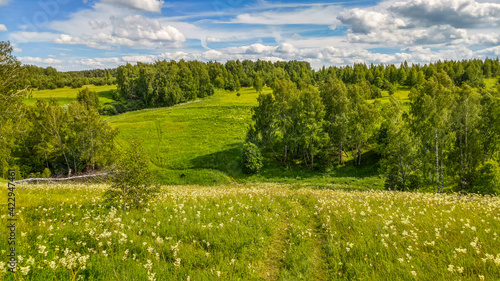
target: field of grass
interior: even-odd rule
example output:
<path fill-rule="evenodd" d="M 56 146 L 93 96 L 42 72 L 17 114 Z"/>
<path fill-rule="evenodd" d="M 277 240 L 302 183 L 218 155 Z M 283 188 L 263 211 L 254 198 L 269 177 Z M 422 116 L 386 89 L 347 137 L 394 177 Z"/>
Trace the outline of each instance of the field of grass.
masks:
<path fill-rule="evenodd" d="M 16 245 L 19 271 L 14 275 L 6 272 L 7 227 L 0 228 L 0 248 L 4 257 L 0 263 L 0 280 L 500 280 L 500 197 L 464 196 L 456 194 L 407 193 L 382 191 L 346 191 L 339 189 L 316 189 L 274 184 L 252 184 L 211 187 L 189 186 L 163 186 L 159 195 L 142 210 L 132 210 L 124 213 L 122 209 L 104 206 L 101 197 L 107 186 L 102 184 L 79 185 L 18 185 L 16 191 L 17 224 Z M 6 185 L 0 187 L 2 208 L 6 210 L 7 194 Z M 5 211 L 0 216 L 6 226 L 7 216 Z"/>
<path fill-rule="evenodd" d="M 225 184 L 233 182 L 269 182 L 296 183 L 328 186 L 332 184 L 340 184 L 353 185 L 360 187 L 382 186 L 382 179 L 377 176 L 377 166 L 368 164 L 362 169 L 354 169 L 349 164 L 333 172 L 322 173 L 308 171 L 302 166 L 298 167 L 292 166 L 286 169 L 274 161 L 268 161 L 260 174 L 251 176 L 245 175 L 241 169 L 241 147 L 245 139 L 248 128 L 251 123 L 251 108 L 257 105 L 258 93 L 250 87 L 239 90 L 240 96 L 235 92 L 219 90 L 211 97 L 167 108 L 152 109 L 130 112 L 115 116 L 105 117 L 112 126 L 119 129 L 117 140 L 118 145 L 125 145 L 132 139 L 139 139 L 145 148 L 151 161 L 151 167 L 156 173 L 159 180 L 164 184 Z M 264 92 L 270 92 L 271 88 L 265 88 Z M 366 163 L 371 163 L 368 155 Z"/>
<path fill-rule="evenodd" d="M 116 90 L 116 85 L 109 85 L 99 86 L 91 85 L 87 85 L 80 88 L 76 88 L 74 89 L 69 87 L 61 88 L 53 90 L 39 90 L 41 91 L 33 90 L 31 96 L 23 100 L 27 104 L 31 105 L 35 104 L 37 99 L 46 99 L 55 98 L 61 106 L 63 105 L 67 105 L 76 100 L 77 95 L 78 91 L 84 89 L 82 88 L 88 87 L 89 89 L 98 93 L 100 104 L 103 105 L 114 102 L 111 97 L 113 90 Z"/>

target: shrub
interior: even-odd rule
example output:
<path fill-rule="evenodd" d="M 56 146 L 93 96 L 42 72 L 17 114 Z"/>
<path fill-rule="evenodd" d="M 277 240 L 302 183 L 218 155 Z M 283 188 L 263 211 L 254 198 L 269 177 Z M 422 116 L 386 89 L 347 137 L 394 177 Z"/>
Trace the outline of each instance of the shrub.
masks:
<path fill-rule="evenodd" d="M 482 166 L 480 166 L 478 170 L 478 174 L 474 184 L 473 192 L 477 193 L 486 194 L 500 194 L 500 167 L 499 163 L 493 160 L 485 162 Z"/>
<path fill-rule="evenodd" d="M 245 173 L 249 174 L 253 174 L 258 172 L 262 167 L 263 166 L 262 161 L 262 156 L 260 151 L 258 147 L 254 144 L 250 142 L 248 142 L 243 145 L 243 169 Z"/>
<path fill-rule="evenodd" d="M 51 172 L 49 168 L 44 168 L 44 169 L 41 175 L 42 178 L 49 178 L 51 176 Z"/>
<path fill-rule="evenodd" d="M 157 187 L 153 185 L 153 176 L 148 167 L 149 160 L 146 155 L 143 146 L 137 141 L 132 141 L 129 147 L 122 153 L 118 162 L 111 176 L 112 186 L 105 193 L 105 201 L 112 204 L 121 203 L 123 204 L 123 211 L 130 208 L 142 208 L 157 191 Z"/>
<path fill-rule="evenodd" d="M 112 105 L 106 105 L 102 108 L 101 113 L 103 115 L 114 115 L 118 114 L 118 113 L 114 106 Z"/>
<path fill-rule="evenodd" d="M 98 94 L 94 91 L 89 90 L 88 87 L 87 87 L 82 90 L 80 90 L 77 94 L 77 100 L 82 103 L 89 107 L 99 108 L 99 101 Z"/>

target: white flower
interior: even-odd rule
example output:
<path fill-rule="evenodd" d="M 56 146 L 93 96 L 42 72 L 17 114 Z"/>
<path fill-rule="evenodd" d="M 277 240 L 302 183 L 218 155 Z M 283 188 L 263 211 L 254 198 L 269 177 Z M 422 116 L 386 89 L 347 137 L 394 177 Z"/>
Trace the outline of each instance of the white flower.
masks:
<path fill-rule="evenodd" d="M 27 275 L 28 274 L 30 270 L 30 266 L 29 265 L 25 267 L 20 267 L 20 270 L 23 275 Z"/>

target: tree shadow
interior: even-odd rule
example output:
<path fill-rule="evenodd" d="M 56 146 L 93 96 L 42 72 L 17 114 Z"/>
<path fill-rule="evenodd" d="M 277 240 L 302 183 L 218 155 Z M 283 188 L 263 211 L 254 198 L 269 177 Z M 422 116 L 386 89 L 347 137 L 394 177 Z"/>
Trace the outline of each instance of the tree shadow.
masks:
<path fill-rule="evenodd" d="M 241 147 L 242 143 L 233 143 L 225 146 L 223 150 L 208 154 L 196 157 L 190 161 L 194 168 L 209 169 L 214 169 L 219 170 L 225 173 L 231 177 L 239 177 L 244 176 L 241 167 L 242 156 L 241 155 Z"/>
<path fill-rule="evenodd" d="M 113 95 L 113 94 L 115 90 L 107 90 L 105 91 L 101 91 L 97 92 L 98 97 L 102 98 L 106 98 L 112 100 L 114 100 Z"/>

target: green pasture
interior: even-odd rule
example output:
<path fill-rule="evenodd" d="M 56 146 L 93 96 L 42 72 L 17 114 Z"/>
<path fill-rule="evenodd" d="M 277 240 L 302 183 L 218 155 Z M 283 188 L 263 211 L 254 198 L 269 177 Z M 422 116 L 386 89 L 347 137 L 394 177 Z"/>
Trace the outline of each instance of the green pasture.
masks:
<path fill-rule="evenodd" d="M 116 85 L 108 85 L 100 86 L 90 85 L 86 85 L 81 88 L 74 88 L 68 87 L 60 88 L 52 90 L 32 90 L 24 100 L 25 104 L 31 105 L 35 104 L 37 99 L 48 99 L 52 98 L 56 99 L 61 106 L 70 104 L 77 99 L 77 93 L 84 88 L 88 87 L 89 89 L 98 93 L 100 104 L 103 105 L 114 102 L 112 98 L 112 94 L 115 89 L 116 91 Z"/>

